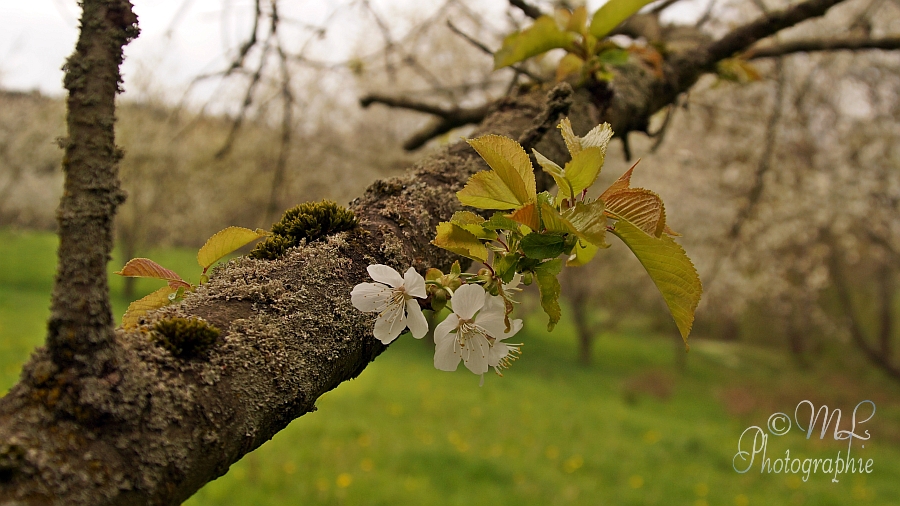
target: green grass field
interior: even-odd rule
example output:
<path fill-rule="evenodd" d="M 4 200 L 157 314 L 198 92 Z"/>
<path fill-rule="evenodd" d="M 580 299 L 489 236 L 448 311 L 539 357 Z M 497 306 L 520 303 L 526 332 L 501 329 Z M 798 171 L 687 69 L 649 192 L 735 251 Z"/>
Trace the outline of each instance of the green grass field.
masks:
<path fill-rule="evenodd" d="M 900 493 L 900 388 L 869 369 L 847 349 L 827 351 L 808 370 L 797 370 L 780 351 L 697 339 L 683 369 L 677 368 L 671 336 L 598 334 L 593 366 L 576 365 L 574 332 L 565 320 L 548 335 L 543 314 L 530 315 L 521 336 L 525 353 L 502 378 L 489 374 L 480 389 L 477 377 L 463 370 L 448 374 L 433 369 L 428 345 L 404 336 L 357 379 L 320 398 L 317 412 L 302 417 L 185 504 L 193 505 L 553 505 L 572 504 L 595 505 L 894 505 Z M 764 427 L 773 412 L 792 413 L 802 399 L 844 410 L 841 428 L 849 428 L 849 413 L 858 402 L 869 398 L 878 406 L 875 416 L 855 432 L 870 431 L 869 441 L 853 441 L 853 456 L 873 460 L 871 474 L 840 475 L 836 484 L 828 473 L 813 473 L 805 483 L 802 474 L 762 474 L 757 463 L 748 474 L 737 474 L 731 466 L 741 432 L 752 424 Z M 42 341 L 54 269 L 55 240 L 52 234 L 0 231 L 0 393 L 11 387 L 30 349 Z M 781 459 L 789 448 L 792 458 L 827 459 L 846 451 L 847 441 L 808 439 L 795 428 L 784 437 L 769 436 L 767 456 Z M 192 251 L 168 250 L 154 253 L 151 257 L 185 275 L 197 269 Z M 120 298 L 121 280 L 112 279 L 114 306 L 120 315 L 129 302 Z M 154 283 L 146 283 L 140 291 L 154 290 Z M 122 266 L 118 257 L 111 270 Z"/>

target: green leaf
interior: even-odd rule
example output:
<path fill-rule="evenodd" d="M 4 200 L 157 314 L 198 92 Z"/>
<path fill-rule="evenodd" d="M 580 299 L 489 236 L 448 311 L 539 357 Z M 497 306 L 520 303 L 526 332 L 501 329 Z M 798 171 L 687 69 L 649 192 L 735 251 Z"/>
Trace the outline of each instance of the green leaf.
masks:
<path fill-rule="evenodd" d="M 551 205 L 545 202 L 541 202 L 541 219 L 544 227 L 547 231 L 565 234 L 566 233 L 575 233 L 577 232 L 574 226 L 566 219 Z"/>
<path fill-rule="evenodd" d="M 167 285 L 151 293 L 146 296 L 131 303 L 123 316 L 122 326 L 127 329 L 137 327 L 140 321 L 140 318 L 152 310 L 166 306 L 172 302 L 170 296 L 178 293 L 179 288 L 173 287 Z"/>
<path fill-rule="evenodd" d="M 609 143 L 613 135 L 612 127 L 607 123 L 599 124 L 592 129 L 583 137 L 575 136 L 570 120 L 565 116 L 560 122 L 558 126 L 560 130 L 571 156 L 574 158 L 581 150 L 594 147 L 600 149 L 604 157 Z"/>
<path fill-rule="evenodd" d="M 578 201 L 573 207 L 566 209 L 561 213 L 561 217 L 567 221 L 575 230 L 576 235 L 582 240 L 587 242 L 599 248 L 606 248 L 610 246 L 605 242 L 606 226 L 606 216 L 604 213 L 604 203 L 601 199 L 585 204 Z"/>
<path fill-rule="evenodd" d="M 497 239 L 497 234 L 491 230 L 487 229 L 483 226 L 485 219 L 477 214 L 467 211 L 457 211 L 452 217 L 450 222 L 470 232 L 479 239 L 488 241 Z"/>
<path fill-rule="evenodd" d="M 601 63 L 606 65 L 619 66 L 628 64 L 629 52 L 622 49 L 611 48 L 603 51 L 597 56 L 597 60 Z"/>
<path fill-rule="evenodd" d="M 561 310 L 559 304 L 559 298 L 561 291 L 561 287 L 557 277 L 561 270 L 562 266 L 562 259 L 553 259 L 538 265 L 534 270 L 540 293 L 541 305 L 546 314 L 549 316 L 548 331 L 552 331 L 560 319 L 561 315 Z"/>
<path fill-rule="evenodd" d="M 566 251 L 565 236 L 557 233 L 537 233 L 535 232 L 524 236 L 520 243 L 520 247 L 527 257 L 534 259 L 546 259 L 555 258 Z"/>
<path fill-rule="evenodd" d="M 519 223 L 512 219 L 507 217 L 499 212 L 495 212 L 489 220 L 485 221 L 482 225 L 485 229 L 492 230 L 504 230 L 519 232 Z"/>
<path fill-rule="evenodd" d="M 512 279 L 516 272 L 516 267 L 521 256 L 517 253 L 510 253 L 495 257 L 493 268 L 496 276 L 497 276 L 505 283 L 509 283 Z"/>
<path fill-rule="evenodd" d="M 556 82 L 562 81 L 572 75 L 580 75 L 584 66 L 584 60 L 580 57 L 571 53 L 567 53 L 560 61 L 556 70 Z"/>
<path fill-rule="evenodd" d="M 540 216 L 535 203 L 531 203 L 518 209 L 507 217 L 523 225 L 531 230 L 537 230 L 540 226 Z"/>
<path fill-rule="evenodd" d="M 486 135 L 467 141 L 479 154 L 497 175 L 517 200 L 518 207 L 534 201 L 536 192 L 534 171 L 529 157 L 522 147 L 514 140 L 507 137 L 496 135 Z"/>
<path fill-rule="evenodd" d="M 613 29 L 653 0 L 610 0 L 598 9 L 593 16 L 589 30 L 591 34 L 599 39 L 608 35 Z"/>
<path fill-rule="evenodd" d="M 459 226 L 449 222 L 442 222 L 437 225 L 436 236 L 432 243 L 437 246 L 447 250 L 472 259 L 486 262 L 488 254 L 485 245 L 477 239 L 475 235 Z"/>
<path fill-rule="evenodd" d="M 627 221 L 617 221 L 613 231 L 632 251 L 644 267 L 662 294 L 685 343 L 688 339 L 694 318 L 694 314 L 702 293 L 702 285 L 696 270 L 682 247 L 668 236 L 653 237 Z"/>
<path fill-rule="evenodd" d="M 538 163 L 544 171 L 551 175 L 563 197 L 570 198 L 574 200 L 575 194 L 569 181 L 566 177 L 565 170 L 557 164 L 544 156 L 535 149 L 533 149 L 533 153 Z"/>
<path fill-rule="evenodd" d="M 572 160 L 566 164 L 564 171 L 566 179 L 570 182 L 572 191 L 575 196 L 591 186 L 597 178 L 604 162 L 605 152 L 598 147 L 584 148 L 572 157 Z"/>
<path fill-rule="evenodd" d="M 516 196 L 505 184 L 495 171 L 481 171 L 472 176 L 461 191 L 457 192 L 458 199 L 464 205 L 482 209 L 491 209 L 506 210 L 520 207 L 520 203 Z"/>
<path fill-rule="evenodd" d="M 494 70 L 517 63 L 555 48 L 570 48 L 578 36 L 574 33 L 561 30 L 553 17 L 545 15 L 537 19 L 533 25 L 520 32 L 515 32 L 505 38 L 501 47 L 494 55 Z"/>
<path fill-rule="evenodd" d="M 572 267 L 585 265 L 596 255 L 600 248 L 581 239 L 579 239 L 566 263 L 567 266 L 572 266 Z"/>
<path fill-rule="evenodd" d="M 222 230 L 213 235 L 198 252 L 197 257 L 198 263 L 205 271 L 212 265 L 223 257 L 252 242 L 268 235 L 268 232 L 261 229 L 252 230 L 247 228 L 233 226 Z"/>

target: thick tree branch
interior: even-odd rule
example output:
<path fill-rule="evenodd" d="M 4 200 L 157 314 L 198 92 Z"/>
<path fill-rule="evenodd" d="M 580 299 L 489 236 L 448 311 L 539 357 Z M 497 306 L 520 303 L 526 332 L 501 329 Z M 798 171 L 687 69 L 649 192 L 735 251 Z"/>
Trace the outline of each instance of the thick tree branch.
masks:
<path fill-rule="evenodd" d="M 801 52 L 815 52 L 848 50 L 852 51 L 869 50 L 895 50 L 900 49 L 900 37 L 868 38 L 855 37 L 852 38 L 816 39 L 806 40 L 799 40 L 764 46 L 756 46 L 745 52 L 743 56 L 748 59 L 771 58 Z"/>

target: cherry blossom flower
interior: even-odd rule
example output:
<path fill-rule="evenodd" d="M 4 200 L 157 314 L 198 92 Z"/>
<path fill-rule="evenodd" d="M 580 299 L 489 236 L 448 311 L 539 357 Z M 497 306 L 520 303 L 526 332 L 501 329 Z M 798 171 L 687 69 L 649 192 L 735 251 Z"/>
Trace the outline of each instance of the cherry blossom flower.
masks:
<path fill-rule="evenodd" d="M 351 293 L 351 301 L 354 307 L 364 312 L 379 312 L 374 328 L 374 336 L 384 344 L 388 344 L 394 340 L 408 327 L 415 338 L 420 339 L 428 333 L 428 324 L 418 303 L 414 298 L 423 298 L 427 297 L 425 279 L 411 267 L 405 273 L 403 277 L 393 268 L 379 264 L 369 265 L 367 271 L 375 283 L 361 283 L 355 286 Z"/>
<path fill-rule="evenodd" d="M 454 311 L 446 319 L 435 328 L 434 335 L 436 346 L 434 364 L 437 369 L 447 371 L 455 371 L 461 359 L 472 373 L 482 375 L 492 366 L 498 372 L 516 358 L 519 352 L 519 345 L 508 344 L 501 341 L 515 334 L 522 328 L 522 320 L 518 319 L 512 321 L 510 331 L 506 333 L 505 316 L 505 305 L 500 296 L 492 296 L 477 284 L 466 284 L 457 289 L 450 302 Z"/>

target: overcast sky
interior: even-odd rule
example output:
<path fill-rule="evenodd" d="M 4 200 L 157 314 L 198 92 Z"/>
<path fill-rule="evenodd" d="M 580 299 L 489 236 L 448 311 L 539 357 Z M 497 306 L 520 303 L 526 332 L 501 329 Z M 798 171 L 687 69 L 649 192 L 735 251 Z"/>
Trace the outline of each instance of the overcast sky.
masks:
<path fill-rule="evenodd" d="M 126 93 L 141 73 L 164 78 L 166 85 L 178 90 L 197 74 L 223 69 L 227 48 L 235 48 L 250 29 L 253 0 L 133 0 L 142 32 L 139 38 L 127 46 L 124 67 Z M 21 90 L 39 90 L 45 94 L 58 95 L 63 93 L 61 66 L 73 49 L 77 34 L 77 19 L 80 12 L 75 0 L 0 0 L 0 87 Z M 333 29 L 326 40 L 319 44 L 326 51 L 315 56 L 323 59 L 343 60 L 349 57 L 361 29 L 359 16 L 348 13 L 346 19 L 331 20 L 330 26 L 341 26 L 340 33 Z M 290 0 L 281 3 L 283 18 L 295 20 L 296 24 L 322 25 L 336 6 L 346 3 L 338 0 Z M 401 36 L 404 28 L 395 13 L 414 8 L 426 13 L 439 5 L 439 0 L 371 0 L 372 5 L 387 18 L 393 20 L 392 31 Z M 487 0 L 474 3 L 486 11 L 486 19 L 502 14 L 507 4 L 501 0 Z M 604 0 L 588 1 L 589 8 L 594 9 Z"/>

